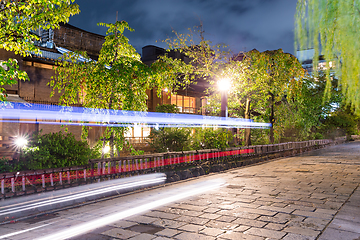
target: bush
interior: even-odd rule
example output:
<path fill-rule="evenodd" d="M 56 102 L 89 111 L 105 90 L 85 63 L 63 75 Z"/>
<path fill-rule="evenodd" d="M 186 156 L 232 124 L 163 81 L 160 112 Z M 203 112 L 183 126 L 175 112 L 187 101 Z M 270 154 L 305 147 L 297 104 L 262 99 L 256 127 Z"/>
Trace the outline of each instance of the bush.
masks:
<path fill-rule="evenodd" d="M 197 128 L 193 136 L 192 148 L 195 149 L 221 149 L 223 150 L 229 147 L 231 142 L 233 141 L 233 137 L 231 131 L 226 129 L 219 129 L 215 130 L 208 128 L 205 129 Z"/>
<path fill-rule="evenodd" d="M 29 147 L 26 147 L 21 155 L 21 161 L 24 161 L 27 169 L 32 170 L 39 169 L 54 168 L 75 166 L 88 164 L 88 159 L 92 158 L 96 158 L 94 151 L 92 151 L 86 142 L 82 141 L 77 141 L 74 136 L 70 133 L 63 134 L 61 131 L 57 133 L 52 133 L 43 135 L 35 134 L 29 144 Z"/>
<path fill-rule="evenodd" d="M 7 159 L 4 157 L 0 159 L 0 173 L 7 172 L 12 172 L 12 166 L 9 164 L 8 159 Z"/>
<path fill-rule="evenodd" d="M 155 110 L 156 112 L 171 113 L 178 113 L 179 111 L 178 107 L 174 104 L 161 104 L 163 105 L 158 105 L 156 106 L 156 110 Z"/>
<path fill-rule="evenodd" d="M 316 132 L 314 135 L 314 139 L 323 139 L 323 135 L 320 133 Z"/>
<path fill-rule="evenodd" d="M 190 130 L 186 128 L 162 128 L 158 130 L 154 129 L 152 130 L 150 135 L 149 136 L 150 141 L 149 142 L 150 146 L 155 149 L 156 152 L 179 151 L 183 151 L 190 150 Z"/>
<path fill-rule="evenodd" d="M 350 110 L 340 110 L 338 111 L 333 113 L 325 119 L 324 123 L 321 128 L 320 131 L 326 138 L 333 138 L 346 135 L 348 136 L 350 135 L 354 135 L 358 134 L 359 130 L 358 131 L 359 118 L 350 112 Z"/>

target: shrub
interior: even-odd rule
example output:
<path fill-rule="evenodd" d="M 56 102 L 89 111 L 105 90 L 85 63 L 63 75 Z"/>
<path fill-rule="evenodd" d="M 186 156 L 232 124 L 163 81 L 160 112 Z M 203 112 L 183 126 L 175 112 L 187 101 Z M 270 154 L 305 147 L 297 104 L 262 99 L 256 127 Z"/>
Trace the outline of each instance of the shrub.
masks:
<path fill-rule="evenodd" d="M 204 129 L 198 128 L 200 129 L 196 129 L 192 139 L 193 139 L 192 146 L 193 149 L 221 149 L 223 150 L 229 147 L 231 142 L 233 141 L 233 137 L 231 131 L 230 131 L 226 129 L 219 129 L 215 130 L 208 128 Z"/>
<path fill-rule="evenodd" d="M 82 141 L 77 141 L 74 136 L 70 133 L 63 134 L 61 131 L 56 133 L 51 133 L 43 135 L 35 134 L 29 144 L 29 147 L 26 147 L 21 155 L 21 160 L 25 162 L 27 168 L 32 170 L 39 169 L 66 167 L 82 165 L 88 164 L 88 159 L 92 158 L 96 158 L 94 151 L 92 151 L 86 142 Z"/>
<path fill-rule="evenodd" d="M 186 128 L 162 128 L 158 130 L 154 129 L 152 130 L 150 135 L 149 136 L 150 141 L 149 142 L 150 146 L 155 149 L 156 152 L 179 151 L 191 150 L 190 149 L 190 130 Z"/>
<path fill-rule="evenodd" d="M 4 157 L 0 159 L 0 173 L 5 172 L 11 172 L 12 170 L 12 168 L 8 161 L 9 160 Z"/>
<path fill-rule="evenodd" d="M 359 117 L 355 116 L 350 110 L 337 110 L 339 111 L 333 113 L 325 119 L 324 123 L 321 127 L 320 132 L 322 133 L 325 138 L 333 138 L 346 135 L 348 136 L 351 135 L 355 135 L 359 133 L 358 126 L 359 122 Z"/>
<path fill-rule="evenodd" d="M 155 110 L 156 112 L 173 113 L 178 113 L 179 111 L 178 107 L 174 104 L 161 104 L 163 105 L 158 105 L 156 106 L 156 110 Z"/>

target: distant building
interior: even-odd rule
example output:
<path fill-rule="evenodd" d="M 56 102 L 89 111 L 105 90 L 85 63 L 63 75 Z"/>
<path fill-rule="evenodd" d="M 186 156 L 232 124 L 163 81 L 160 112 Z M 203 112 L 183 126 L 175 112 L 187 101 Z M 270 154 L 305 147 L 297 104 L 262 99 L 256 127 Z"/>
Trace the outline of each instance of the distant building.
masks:
<path fill-rule="evenodd" d="M 312 74 L 313 70 L 313 63 L 314 53 L 315 53 L 314 49 L 309 49 L 305 50 L 298 50 L 296 54 L 296 56 L 303 67 L 309 74 Z M 324 56 L 320 55 L 319 57 L 318 66 L 318 70 L 321 71 L 325 71 L 326 69 L 326 61 L 324 58 Z M 329 67 L 332 68 L 333 68 L 335 64 L 333 62 L 329 62 Z"/>

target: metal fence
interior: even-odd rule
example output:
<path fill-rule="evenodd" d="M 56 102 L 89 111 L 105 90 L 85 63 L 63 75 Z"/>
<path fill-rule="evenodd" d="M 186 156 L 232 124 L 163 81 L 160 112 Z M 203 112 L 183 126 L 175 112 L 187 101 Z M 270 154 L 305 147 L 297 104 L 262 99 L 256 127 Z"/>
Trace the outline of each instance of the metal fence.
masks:
<path fill-rule="evenodd" d="M 292 156 L 307 151 L 324 147 L 331 144 L 336 144 L 344 142 L 346 138 L 340 138 L 336 140 L 314 140 L 299 142 L 294 142 L 266 145 L 259 145 L 246 147 L 230 148 L 223 151 L 216 149 L 211 149 L 181 152 L 171 152 L 145 155 L 99 159 L 90 159 L 88 165 L 65 168 L 48 169 L 32 171 L 24 171 L 12 173 L 0 173 L 1 189 L 0 198 L 6 198 L 13 197 L 75 186 L 130 176 L 144 174 L 152 172 L 168 172 L 191 168 L 197 166 L 204 164 L 210 165 L 221 164 L 227 164 L 231 167 L 238 167 L 280 157 Z"/>

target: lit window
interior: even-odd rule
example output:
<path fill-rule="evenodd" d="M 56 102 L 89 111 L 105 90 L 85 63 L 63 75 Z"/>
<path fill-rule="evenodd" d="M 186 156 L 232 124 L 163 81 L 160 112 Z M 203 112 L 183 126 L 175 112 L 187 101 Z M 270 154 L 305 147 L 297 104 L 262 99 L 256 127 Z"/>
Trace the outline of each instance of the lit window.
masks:
<path fill-rule="evenodd" d="M 195 113 L 196 102 L 194 97 L 185 96 L 177 95 L 172 95 L 171 98 L 171 104 L 175 104 L 178 107 L 179 111 L 179 112 L 186 113 Z"/>

